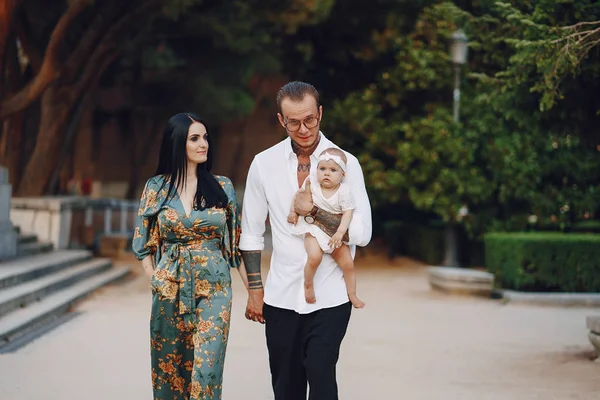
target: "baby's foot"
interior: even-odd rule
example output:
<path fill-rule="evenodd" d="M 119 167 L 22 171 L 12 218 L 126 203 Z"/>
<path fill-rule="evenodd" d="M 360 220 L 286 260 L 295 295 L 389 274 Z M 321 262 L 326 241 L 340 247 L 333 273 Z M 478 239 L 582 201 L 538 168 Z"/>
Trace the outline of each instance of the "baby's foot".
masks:
<path fill-rule="evenodd" d="M 356 295 L 350 294 L 349 295 L 349 299 L 354 307 L 355 308 L 363 308 L 367 305 L 364 302 L 359 299 Z"/>
<path fill-rule="evenodd" d="M 307 303 L 312 304 L 316 303 L 316 299 L 313 285 L 311 285 L 305 284 L 305 298 Z"/>

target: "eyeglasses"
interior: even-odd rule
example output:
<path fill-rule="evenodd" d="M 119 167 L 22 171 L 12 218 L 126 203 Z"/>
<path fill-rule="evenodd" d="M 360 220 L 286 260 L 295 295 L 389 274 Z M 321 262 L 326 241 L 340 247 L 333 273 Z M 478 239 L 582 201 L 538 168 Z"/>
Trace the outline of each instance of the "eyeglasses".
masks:
<path fill-rule="evenodd" d="M 297 132 L 300 128 L 303 123 L 307 129 L 311 129 L 317 127 L 320 121 L 319 117 L 309 116 L 302 121 L 296 120 L 290 120 L 286 121 L 284 125 L 289 132 Z"/>

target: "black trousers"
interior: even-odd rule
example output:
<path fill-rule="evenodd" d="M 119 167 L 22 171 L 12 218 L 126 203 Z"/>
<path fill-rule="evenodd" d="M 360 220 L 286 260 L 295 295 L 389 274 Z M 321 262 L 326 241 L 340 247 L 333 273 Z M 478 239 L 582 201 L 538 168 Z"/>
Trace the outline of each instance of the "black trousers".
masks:
<path fill-rule="evenodd" d="M 310 387 L 309 400 L 338 400 L 338 391 L 336 379 L 336 364 L 338 360 L 340 346 L 346 332 L 351 312 L 351 302 L 336 307 L 324 309 L 308 314 L 299 314 L 294 311 L 278 308 L 265 304 L 263 311 L 270 367 L 275 400 L 306 400 L 307 390 L 307 382 Z"/>

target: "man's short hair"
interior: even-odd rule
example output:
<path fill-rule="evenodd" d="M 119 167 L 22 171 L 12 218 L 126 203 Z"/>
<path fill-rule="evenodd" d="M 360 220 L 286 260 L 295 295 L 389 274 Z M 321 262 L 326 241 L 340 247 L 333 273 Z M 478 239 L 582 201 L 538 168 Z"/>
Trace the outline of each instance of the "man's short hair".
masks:
<path fill-rule="evenodd" d="M 316 88 L 312 85 L 308 83 L 299 81 L 293 81 L 288 83 L 281 87 L 277 94 L 277 108 L 279 113 L 282 114 L 281 104 L 284 99 L 288 98 L 293 101 L 296 102 L 302 101 L 307 94 L 314 97 L 318 108 L 320 104 L 319 101 L 319 93 Z"/>

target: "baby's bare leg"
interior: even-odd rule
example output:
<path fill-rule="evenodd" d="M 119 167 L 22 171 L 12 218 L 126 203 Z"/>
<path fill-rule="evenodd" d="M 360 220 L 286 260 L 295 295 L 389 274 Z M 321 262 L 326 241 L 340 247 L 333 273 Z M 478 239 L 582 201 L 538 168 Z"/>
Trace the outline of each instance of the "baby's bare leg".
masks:
<path fill-rule="evenodd" d="M 358 298 L 356 294 L 356 281 L 354 267 L 354 263 L 351 254 L 350 249 L 346 244 L 342 244 L 342 246 L 335 250 L 332 255 L 338 266 L 342 269 L 349 299 L 355 308 L 365 308 L 365 303 Z"/>
<path fill-rule="evenodd" d="M 304 285 L 306 302 L 311 304 L 316 302 L 316 299 L 314 289 L 314 278 L 317 269 L 322 260 L 323 252 L 316 239 L 316 238 L 309 234 L 306 234 L 304 242 L 307 253 L 307 262 L 304 271 Z"/>

